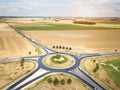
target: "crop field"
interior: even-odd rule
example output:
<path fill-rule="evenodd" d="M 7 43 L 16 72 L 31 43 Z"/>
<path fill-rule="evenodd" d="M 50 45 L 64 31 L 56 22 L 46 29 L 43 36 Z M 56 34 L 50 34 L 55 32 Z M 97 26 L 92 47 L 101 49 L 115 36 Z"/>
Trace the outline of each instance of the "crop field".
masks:
<path fill-rule="evenodd" d="M 35 50 L 36 48 L 29 42 L 24 38 L 18 34 L 11 28 L 6 24 L 4 23 L 0 23 L 0 59 L 10 58 L 24 56 L 38 55 L 38 54 Z M 31 55 L 28 53 L 31 52 Z"/>
<path fill-rule="evenodd" d="M 68 31 L 64 30 L 66 31 L 62 31 L 58 30 L 60 31 L 25 31 L 23 32 L 27 34 L 31 37 L 41 43 L 51 48 L 54 46 L 52 45 L 56 45 L 60 46 L 60 45 L 64 46 L 68 46 L 72 47 L 72 51 L 82 53 L 99 52 L 105 52 L 112 51 L 114 52 L 116 48 L 119 52 L 120 50 L 120 41 L 119 43 L 120 37 L 120 30 L 109 30 L 111 31 L 103 30 L 88 30 L 90 31 L 86 30 L 79 30 L 73 31 L 75 30 Z M 59 48 L 58 50 L 60 50 Z"/>
<path fill-rule="evenodd" d="M 29 35 L 30 37 L 44 45 L 50 47 L 48 48 L 52 48 L 53 45 L 57 45 L 68 46 L 72 47 L 72 51 L 71 52 L 85 53 L 98 52 L 102 52 L 115 51 L 116 48 L 118 52 L 119 50 L 120 52 L 120 41 L 119 43 L 120 37 L 120 24 L 118 23 L 117 25 L 115 24 L 108 24 L 110 23 L 104 24 L 100 23 L 98 22 L 103 22 L 106 20 L 106 22 L 113 22 L 109 20 L 104 19 L 102 20 L 93 20 L 99 23 L 95 24 L 97 25 L 83 25 L 73 24 L 71 20 L 59 20 L 59 22 L 55 22 L 54 20 L 48 20 L 37 18 L 32 19 L 27 18 L 23 18 L 21 19 L 6 19 L 8 20 L 5 20 L 18 29 L 22 30 L 24 33 Z M 114 22 L 118 22 L 120 21 L 112 21 Z"/>
<path fill-rule="evenodd" d="M 109 26 L 111 25 L 107 26 L 103 26 L 95 25 L 91 26 L 89 25 L 85 26 L 81 25 L 65 24 L 57 23 L 58 24 L 55 23 L 41 22 L 36 24 L 38 24 L 38 26 L 28 26 L 30 25 L 26 26 L 16 26 L 17 29 L 22 30 L 114 30 L 112 29 L 116 30 L 120 29 L 120 26 Z M 40 23 L 40 27 L 39 25 Z"/>
<path fill-rule="evenodd" d="M 119 50 L 120 52 L 120 41 L 119 43 L 120 37 L 120 26 L 119 22 L 116 26 L 115 22 L 116 23 L 120 21 L 119 20 L 115 21 L 112 21 L 107 19 L 93 20 L 94 21 L 98 23 L 95 25 L 83 25 L 73 24 L 71 20 L 59 20 L 59 22 L 55 22 L 54 20 L 50 20 L 41 18 L 15 18 L 13 19 L 6 19 L 7 23 L 8 22 L 15 27 L 21 30 L 37 41 L 51 48 L 53 45 L 57 45 L 68 46 L 72 47 L 72 51 L 81 53 L 80 52 L 84 53 L 89 52 L 102 52 L 115 51 L 116 48 L 118 52 Z M 99 23 L 101 22 L 105 22 L 107 24 Z M 113 24 L 109 24 L 110 21 Z"/>

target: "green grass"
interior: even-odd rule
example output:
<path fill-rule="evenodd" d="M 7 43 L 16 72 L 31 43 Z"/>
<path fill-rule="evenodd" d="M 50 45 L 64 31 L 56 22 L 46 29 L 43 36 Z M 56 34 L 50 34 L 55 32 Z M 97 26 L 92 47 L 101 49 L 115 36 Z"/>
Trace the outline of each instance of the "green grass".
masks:
<path fill-rule="evenodd" d="M 120 58 L 118 59 L 117 59 L 107 62 L 104 63 L 107 65 L 102 65 L 102 66 L 106 72 L 107 72 L 110 77 L 119 88 L 120 86 Z M 114 69 L 114 68 L 109 65 L 112 64 L 116 67 L 118 68 L 119 72 Z"/>
<path fill-rule="evenodd" d="M 0 23 L 3 23 L 3 21 L 4 20 L 0 19 Z"/>
<path fill-rule="evenodd" d="M 61 61 L 57 60 L 55 59 L 57 59 L 56 56 L 52 56 L 51 59 L 52 62 L 57 64 L 61 64 L 67 62 L 68 58 L 62 55 L 59 57 L 63 57 L 65 59 Z"/>
<path fill-rule="evenodd" d="M 37 47 L 35 46 L 36 49 L 35 50 L 38 54 L 39 55 L 43 54 L 42 53 L 41 50 Z"/>
<path fill-rule="evenodd" d="M 38 24 L 49 25 L 58 25 L 62 23 L 58 23 L 50 22 L 37 22 Z"/>
<path fill-rule="evenodd" d="M 117 26 L 95 26 L 97 25 L 93 26 L 88 26 L 78 25 L 64 24 L 55 23 L 45 22 L 44 22 L 39 23 L 44 25 L 42 26 L 29 26 L 21 27 L 23 26 L 19 27 L 16 27 L 17 29 L 22 30 L 110 30 L 113 29 L 111 30 L 116 29 L 118 30 L 119 29 L 120 31 L 120 26 L 115 27 Z M 44 26 L 45 25 L 47 26 Z"/>

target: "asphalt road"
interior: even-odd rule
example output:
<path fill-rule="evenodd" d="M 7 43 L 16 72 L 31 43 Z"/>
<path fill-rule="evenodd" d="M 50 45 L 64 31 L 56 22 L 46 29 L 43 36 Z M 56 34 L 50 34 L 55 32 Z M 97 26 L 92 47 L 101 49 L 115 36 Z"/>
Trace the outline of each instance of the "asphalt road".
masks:
<path fill-rule="evenodd" d="M 35 71 L 33 71 L 22 78 L 14 82 L 10 85 L 3 89 L 8 90 L 19 90 L 23 89 L 31 84 L 42 77 L 51 73 L 55 73 L 60 72 L 66 73 L 72 75 L 80 80 L 85 84 L 91 88 L 91 89 L 96 90 L 106 90 L 104 86 L 101 85 L 93 79 L 87 74 L 84 72 L 80 66 L 80 64 L 84 57 L 85 58 L 89 57 L 102 56 L 117 54 L 120 54 L 119 52 L 107 53 L 101 53 L 85 54 L 78 54 L 76 55 L 67 53 L 59 52 L 52 50 L 46 47 L 32 39 L 27 35 L 26 35 L 20 31 L 18 30 L 8 23 L 6 23 L 18 33 L 28 40 L 39 48 L 44 50 L 45 53 L 41 56 L 25 57 L 23 57 L 27 60 L 33 60 L 37 62 L 37 67 L 33 70 Z M 42 63 L 42 59 L 43 61 L 45 57 L 52 54 L 59 54 L 57 53 L 62 54 L 68 55 L 74 58 L 75 62 L 76 63 L 72 66 L 68 68 L 60 69 L 50 68 L 46 66 Z M 13 59 L 9 59 L 6 61 L 4 60 L 0 61 L 1 62 L 11 62 L 16 61 L 20 58 L 15 58 Z M 41 72 L 41 70 L 44 70 L 45 72 L 39 75 L 39 72 Z"/>

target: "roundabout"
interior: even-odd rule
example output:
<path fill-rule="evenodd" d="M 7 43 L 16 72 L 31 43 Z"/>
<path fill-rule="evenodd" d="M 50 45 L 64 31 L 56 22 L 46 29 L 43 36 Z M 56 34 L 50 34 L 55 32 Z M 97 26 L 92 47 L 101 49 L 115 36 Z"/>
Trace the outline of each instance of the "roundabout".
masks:
<path fill-rule="evenodd" d="M 44 65 L 49 68 L 56 69 L 64 69 L 69 68 L 73 66 L 74 66 L 75 62 L 74 58 L 68 55 L 62 54 L 54 54 L 50 55 L 44 58 L 42 62 L 43 64 Z"/>
<path fill-rule="evenodd" d="M 81 67 L 79 67 L 80 64 L 82 59 L 84 58 L 100 56 L 104 56 L 109 55 L 118 54 L 117 52 L 113 53 L 105 53 L 101 54 L 97 53 L 89 54 L 74 54 L 62 52 L 58 52 L 50 49 L 37 42 L 26 35 L 20 31 L 14 28 L 10 25 L 9 26 L 11 27 L 20 34 L 27 39 L 32 43 L 38 47 L 43 49 L 45 53 L 41 56 L 25 57 L 23 57 L 27 60 L 32 60 L 36 62 L 37 62 L 37 67 L 31 72 L 19 80 L 6 87 L 4 90 L 19 90 L 24 89 L 28 86 L 47 75 L 55 73 L 60 73 L 58 72 L 62 73 L 69 74 L 73 76 L 77 79 L 81 81 L 92 89 L 95 90 L 106 90 L 104 86 L 103 86 L 98 83 L 93 79 L 86 73 L 83 71 Z M 11 61 L 16 61 L 16 59 L 12 59 Z M 3 60 L 2 62 L 6 62 L 8 61 Z M 9 61 L 8 62 L 10 61 L 8 58 Z"/>
<path fill-rule="evenodd" d="M 80 63 L 80 60 L 75 56 L 71 54 L 65 53 L 49 53 L 49 55 L 46 55 L 46 54 L 42 56 L 38 59 L 39 67 L 45 70 L 52 72 L 67 72 L 74 69 L 78 67 Z M 58 59 L 57 60 L 56 55 L 60 55 L 60 58 Z"/>

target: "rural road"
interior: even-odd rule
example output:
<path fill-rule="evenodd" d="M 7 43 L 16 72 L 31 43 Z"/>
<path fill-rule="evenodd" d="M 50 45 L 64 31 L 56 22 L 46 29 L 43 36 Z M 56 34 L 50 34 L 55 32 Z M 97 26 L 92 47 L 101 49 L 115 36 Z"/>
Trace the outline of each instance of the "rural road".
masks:
<path fill-rule="evenodd" d="M 4 90 L 24 90 L 24 88 L 30 85 L 36 81 L 37 80 L 43 77 L 44 76 L 54 73 L 62 72 L 65 73 L 75 76 L 77 78 L 92 89 L 93 90 L 106 90 L 104 86 L 101 85 L 93 79 L 87 74 L 83 71 L 80 65 L 81 61 L 85 58 L 90 57 L 103 56 L 116 54 L 120 54 L 120 52 L 106 53 L 101 53 L 85 54 L 76 54 L 76 55 L 68 53 L 58 52 L 50 49 L 37 42 L 31 38 L 27 35 L 18 30 L 8 23 L 6 23 L 18 33 L 28 40 L 39 48 L 44 50 L 45 53 L 41 56 L 24 57 L 22 57 L 26 59 L 24 60 L 34 60 L 37 64 L 36 68 L 31 72 L 25 76 L 9 85 L 10 86 L 5 87 Z M 44 58 L 52 54 L 58 54 L 56 53 L 68 55 L 74 58 L 75 62 L 75 64 L 68 68 L 60 69 L 46 67 L 42 62 L 43 59 L 44 61 Z M 12 58 L 14 59 L 0 60 L 1 64 L 3 62 L 11 62 L 20 60 L 20 58 Z"/>

